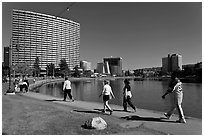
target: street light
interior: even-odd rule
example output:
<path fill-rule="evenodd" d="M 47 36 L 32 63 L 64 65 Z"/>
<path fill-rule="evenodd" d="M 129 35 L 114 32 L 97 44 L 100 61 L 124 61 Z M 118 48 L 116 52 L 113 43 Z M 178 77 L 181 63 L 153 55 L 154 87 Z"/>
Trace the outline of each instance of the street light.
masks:
<path fill-rule="evenodd" d="M 60 12 L 60 13 L 55 16 L 56 21 L 57 19 L 57 18 L 61 16 L 64 12 L 69 12 L 70 11 L 70 7 L 71 7 L 76 3 L 74 2 L 72 3 L 67 7 Z M 54 78 L 55 72 L 55 65 L 54 63 L 52 67 L 53 71 L 52 69 L 53 73 L 52 71 L 53 74 L 53 78 Z M 56 62 L 57 62 L 57 61 L 56 60 Z M 48 73 L 47 74 L 48 76 Z"/>
<path fill-rule="evenodd" d="M 62 11 L 58 14 L 57 13 L 56 18 L 60 16 L 60 15 L 66 11 L 69 11 L 70 9 L 76 2 L 74 2 L 72 3 Z"/>
<path fill-rule="evenodd" d="M 8 70 L 9 68 L 9 89 L 5 92 L 8 93 L 15 93 L 14 90 L 11 89 L 11 63 L 12 61 L 11 56 L 12 58 L 11 51 L 11 42 L 13 38 L 12 36 L 10 39 L 9 51 L 8 55 L 9 53 L 9 62 L 8 66 L 9 64 Z"/>

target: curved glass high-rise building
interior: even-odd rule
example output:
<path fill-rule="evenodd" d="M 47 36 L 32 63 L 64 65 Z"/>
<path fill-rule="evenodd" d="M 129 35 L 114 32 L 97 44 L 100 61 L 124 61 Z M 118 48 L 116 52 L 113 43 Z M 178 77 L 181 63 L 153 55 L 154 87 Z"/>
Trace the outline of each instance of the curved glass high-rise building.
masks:
<path fill-rule="evenodd" d="M 13 9 L 12 35 L 12 64 L 23 63 L 28 63 L 32 67 L 35 61 L 36 57 L 38 57 L 40 61 L 40 68 L 45 71 L 47 64 L 55 64 L 55 67 L 59 67 L 60 60 L 65 59 L 70 69 L 73 69 L 76 65 L 80 66 L 80 55 L 79 51 L 80 45 L 80 24 L 76 22 L 66 19 L 44 14 L 29 11 L 19 10 Z"/>

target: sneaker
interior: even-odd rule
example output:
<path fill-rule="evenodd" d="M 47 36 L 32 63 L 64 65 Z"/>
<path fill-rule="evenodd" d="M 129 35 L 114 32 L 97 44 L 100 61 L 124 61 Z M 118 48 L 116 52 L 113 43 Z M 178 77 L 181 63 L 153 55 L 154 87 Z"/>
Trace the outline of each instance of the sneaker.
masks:
<path fill-rule="evenodd" d="M 184 119 L 180 119 L 175 122 L 182 123 L 186 123 L 186 120 Z"/>
<path fill-rule="evenodd" d="M 136 112 L 136 108 L 135 107 L 134 112 Z"/>
<path fill-rule="evenodd" d="M 171 115 L 170 117 L 167 113 L 164 113 L 164 117 L 165 115 L 166 119 L 170 119 Z"/>
<path fill-rule="evenodd" d="M 104 110 L 102 110 L 102 113 L 106 113 L 106 111 Z"/>
<path fill-rule="evenodd" d="M 112 115 L 113 110 L 110 110 L 110 115 Z"/>
<path fill-rule="evenodd" d="M 72 103 L 73 102 L 76 100 L 72 99 Z"/>

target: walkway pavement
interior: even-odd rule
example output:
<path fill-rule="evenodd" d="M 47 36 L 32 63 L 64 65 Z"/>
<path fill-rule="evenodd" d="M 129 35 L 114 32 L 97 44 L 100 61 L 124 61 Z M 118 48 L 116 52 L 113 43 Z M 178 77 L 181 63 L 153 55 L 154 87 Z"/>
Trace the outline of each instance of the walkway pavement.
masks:
<path fill-rule="evenodd" d="M 176 115 L 172 116 L 173 117 L 169 120 L 165 119 L 162 112 L 158 112 L 142 109 L 137 109 L 137 112 L 126 112 L 122 111 L 122 107 L 120 106 L 110 104 L 110 105 L 113 109 L 114 110 L 112 115 L 117 117 L 122 118 L 127 120 L 128 121 L 119 125 L 125 128 L 134 128 L 138 127 L 143 126 L 146 128 L 154 130 L 165 134 L 182 135 L 202 135 L 202 119 L 198 119 L 189 117 L 186 118 L 187 123 L 186 124 L 178 123 L 174 122 L 178 119 Z M 32 92 L 28 92 L 21 95 L 41 100 L 49 101 L 52 103 L 56 103 L 64 105 L 71 106 L 78 108 L 77 110 L 72 110 L 74 111 L 78 111 L 78 112 L 82 111 L 84 112 L 85 110 L 97 113 L 101 113 L 101 110 L 103 107 L 102 103 L 90 102 L 79 101 L 77 100 L 73 102 L 69 101 L 64 102 L 61 98 L 54 97 L 37 93 Z M 134 134 L 134 132 L 131 133 Z"/>

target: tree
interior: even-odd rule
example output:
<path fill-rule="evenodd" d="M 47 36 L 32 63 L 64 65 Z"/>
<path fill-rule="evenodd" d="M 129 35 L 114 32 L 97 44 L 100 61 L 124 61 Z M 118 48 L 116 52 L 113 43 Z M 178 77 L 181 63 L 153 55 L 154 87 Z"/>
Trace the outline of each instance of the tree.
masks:
<path fill-rule="evenodd" d="M 36 57 L 35 61 L 33 65 L 33 72 L 34 76 L 37 76 L 37 78 L 40 74 L 40 70 L 39 61 L 40 63 L 39 57 Z"/>
<path fill-rule="evenodd" d="M 32 73 L 32 68 L 30 68 L 30 66 L 28 62 L 24 63 L 19 63 L 14 66 L 13 65 L 11 70 L 12 72 L 10 73 L 13 73 L 13 71 L 16 71 L 14 72 L 19 74 L 26 75 L 31 75 Z"/>
<path fill-rule="evenodd" d="M 48 76 L 54 76 L 55 72 L 55 65 L 52 63 L 49 64 L 48 63 L 46 69 L 48 73 Z"/>
<path fill-rule="evenodd" d="M 195 64 L 194 70 L 195 68 L 195 74 L 197 78 L 197 82 L 203 83 L 202 82 L 202 62 Z"/>
<path fill-rule="evenodd" d="M 133 76 L 134 75 L 130 70 L 126 70 L 128 71 L 125 71 L 125 76 Z"/>
<path fill-rule="evenodd" d="M 73 69 L 75 70 L 73 76 L 76 77 L 80 77 L 80 73 L 78 65 L 76 65 Z"/>
<path fill-rule="evenodd" d="M 95 74 L 90 70 L 84 70 L 83 72 L 83 76 L 86 77 L 91 77 L 92 74 Z"/>
<path fill-rule="evenodd" d="M 60 72 L 59 73 L 64 76 L 68 76 L 70 74 L 70 70 L 67 64 L 65 59 L 61 59 L 60 62 L 59 67 L 60 65 Z"/>

